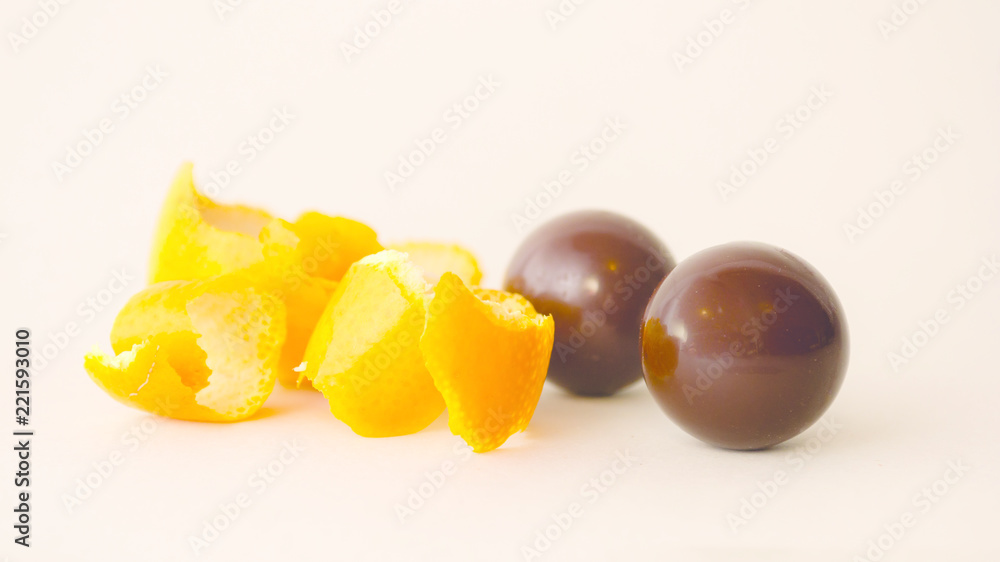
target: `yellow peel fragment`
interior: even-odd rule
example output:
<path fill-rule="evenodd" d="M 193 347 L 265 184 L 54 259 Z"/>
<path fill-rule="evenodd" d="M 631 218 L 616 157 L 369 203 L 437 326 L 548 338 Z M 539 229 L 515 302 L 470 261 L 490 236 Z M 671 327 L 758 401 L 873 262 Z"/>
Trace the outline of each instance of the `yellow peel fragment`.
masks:
<path fill-rule="evenodd" d="M 377 240 L 377 235 L 372 229 L 363 223 L 342 217 L 332 217 L 316 212 L 306 212 L 288 227 L 300 240 L 296 250 L 297 261 L 307 274 L 335 281 L 339 281 L 354 262 L 368 255 L 382 251 L 383 247 Z"/>
<path fill-rule="evenodd" d="M 130 299 L 116 319 L 111 336 L 112 347 L 119 356 L 113 357 L 95 350 L 85 356 L 85 367 L 95 382 L 116 400 L 139 409 L 175 418 L 202 421 L 240 421 L 256 412 L 273 389 L 281 346 L 285 340 L 286 323 L 284 306 L 279 299 L 253 286 L 253 280 L 242 274 L 232 274 L 199 281 L 158 283 L 147 288 Z"/>
<path fill-rule="evenodd" d="M 429 371 L 448 408 L 450 429 L 465 440 L 476 452 L 485 452 L 500 447 L 512 434 L 526 429 L 540 397 L 553 346 L 554 324 L 551 316 L 538 314 L 527 300 L 517 294 L 494 290 L 468 288 L 456 274 L 445 273 L 434 289 L 434 296 L 428 306 L 427 322 L 420 344 Z"/>
<path fill-rule="evenodd" d="M 304 374 L 329 401 L 331 412 L 360 436 L 383 437 L 409 434 L 423 429 L 444 411 L 444 403 L 425 366 L 418 342 L 424 326 L 426 284 L 419 269 L 407 261 L 405 255 L 390 249 L 364 258 L 352 265 L 336 290 L 314 331 L 305 354 L 306 367 Z"/>
<path fill-rule="evenodd" d="M 256 284 L 282 300 L 287 308 L 287 335 L 279 362 L 278 380 L 285 387 L 311 388 L 309 381 L 301 379 L 295 369 L 302 361 L 305 349 L 317 322 L 339 283 L 328 279 L 311 275 L 304 270 L 299 259 L 300 240 L 292 231 L 290 223 L 277 219 L 262 230 L 260 237 L 263 248 L 264 261 L 249 268 L 245 274 L 254 279 Z"/>
<path fill-rule="evenodd" d="M 238 205 L 220 204 L 198 192 L 193 182 L 191 163 L 186 163 L 180 169 L 169 192 L 160 217 L 151 258 L 150 282 L 204 279 L 243 270 L 260 286 L 283 300 L 287 311 L 288 334 L 280 359 L 279 380 L 286 386 L 295 386 L 298 374 L 292 371 L 300 363 L 313 328 L 340 279 L 351 263 L 364 256 L 382 250 L 374 231 L 362 223 L 341 217 L 331 217 L 315 212 L 304 213 L 294 224 L 275 218 L 264 210 Z"/>
<path fill-rule="evenodd" d="M 205 421 L 229 421 L 213 410 L 197 403 L 194 390 L 185 384 L 168 359 L 166 351 L 158 344 L 165 338 L 155 338 L 133 346 L 131 350 L 123 352 L 116 357 L 108 355 L 96 348 L 85 356 L 84 366 L 96 384 L 117 401 L 132 407 L 160 415 L 182 419 Z"/>
<path fill-rule="evenodd" d="M 258 232 L 274 218 L 264 210 L 246 206 L 216 203 L 196 190 L 192 176 L 192 165 L 186 162 L 177 173 L 162 209 L 154 240 L 149 273 L 150 283 L 172 280 L 184 280 L 201 279 L 231 272 L 259 262 L 262 258 Z"/>
<path fill-rule="evenodd" d="M 473 286 L 480 284 L 482 277 L 475 254 L 459 245 L 433 242 L 408 242 L 391 245 L 389 248 L 408 254 L 410 260 L 424 271 L 425 280 L 434 286 L 445 272 L 454 273 L 468 285 Z"/>

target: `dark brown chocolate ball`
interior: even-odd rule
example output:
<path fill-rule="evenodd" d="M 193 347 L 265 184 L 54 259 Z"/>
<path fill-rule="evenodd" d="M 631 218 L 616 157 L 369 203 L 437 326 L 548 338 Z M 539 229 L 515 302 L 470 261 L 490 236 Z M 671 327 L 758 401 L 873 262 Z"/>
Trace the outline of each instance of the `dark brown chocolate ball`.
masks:
<path fill-rule="evenodd" d="M 675 265 L 666 248 L 653 233 L 633 220 L 610 212 L 585 211 L 562 216 L 543 225 L 528 236 L 517 251 L 506 274 L 504 289 L 524 295 L 540 313 L 552 314 L 555 325 L 554 347 L 546 379 L 576 394 L 591 396 L 608 396 L 642 377 L 639 341 L 642 314 L 650 297 L 659 283 Z"/>
<path fill-rule="evenodd" d="M 649 303 L 643 319 L 642 340 L 643 365 L 646 384 L 666 414 L 690 434 L 708 443 L 726 448 L 748 450 L 766 448 L 796 436 L 818 420 L 833 401 L 842 383 L 848 361 L 848 336 L 841 305 L 828 283 L 815 269 L 792 253 L 765 244 L 741 242 L 717 246 L 700 252 L 681 262 L 660 286 Z"/>

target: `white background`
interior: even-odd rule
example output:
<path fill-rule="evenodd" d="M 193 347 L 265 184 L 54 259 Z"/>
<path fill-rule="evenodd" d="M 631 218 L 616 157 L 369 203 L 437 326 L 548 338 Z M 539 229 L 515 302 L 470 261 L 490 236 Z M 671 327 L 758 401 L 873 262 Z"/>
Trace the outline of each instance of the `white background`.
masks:
<path fill-rule="evenodd" d="M 997 348 L 1000 277 L 990 280 L 958 311 L 947 295 L 978 273 L 980 260 L 1000 252 L 998 152 L 1000 148 L 1000 3 L 929 0 L 885 37 L 879 26 L 903 0 L 653 2 L 587 1 L 553 29 L 545 14 L 559 2 L 412 1 L 349 63 L 341 50 L 386 2 L 248 1 L 220 18 L 210 0 L 71 2 L 22 45 L 10 42 L 39 8 L 34 0 L 9 0 L 0 8 L 0 124 L 1 340 L 23 325 L 33 329 L 36 355 L 72 321 L 82 328 L 33 379 L 32 549 L 12 543 L 14 454 L 6 444 L 0 454 L 0 555 L 13 560 L 181 560 L 195 557 L 187 541 L 242 491 L 253 504 L 201 554 L 202 560 L 324 559 L 524 560 L 522 549 L 575 501 L 584 512 L 543 554 L 541 559 L 853 560 L 906 512 L 917 521 L 885 554 L 885 560 L 995 560 L 1000 471 Z M 200 185 L 234 158 L 243 166 L 218 199 L 260 205 L 289 219 L 310 208 L 371 223 L 384 242 L 412 239 L 455 240 L 475 250 L 493 287 L 525 232 L 510 218 L 566 167 L 575 179 L 529 226 L 572 210 L 597 207 L 626 213 L 658 232 L 678 260 L 714 244 L 749 238 L 785 247 L 814 264 L 837 290 L 849 320 L 852 350 L 846 383 L 827 417 L 842 428 L 821 444 L 817 427 L 773 450 L 748 454 L 714 449 L 686 436 L 661 413 L 641 383 L 609 400 L 582 400 L 547 387 L 529 429 L 493 453 L 467 458 L 443 417 L 420 434 L 392 439 L 363 439 L 332 417 L 320 395 L 276 389 L 261 415 L 243 424 L 215 425 L 163 420 L 117 405 L 89 381 L 81 358 L 95 343 L 105 348 L 115 313 L 143 284 L 154 222 L 172 176 L 183 161 L 192 160 Z M 438 126 L 447 138 L 400 188 L 390 191 L 383 174 Z M 578 147 L 600 133 L 607 118 L 620 118 L 627 130 L 583 172 L 570 160 Z M 770 137 L 780 148 L 726 201 L 716 186 Z M 898 372 L 887 357 L 942 307 L 950 319 Z M 864 233 L 849 240 L 843 227 L 898 178 L 905 190 Z M 106 117 L 115 127 L 79 166 L 58 178 L 52 166 Z M 413 516 L 400 523 L 395 508 L 448 460 L 458 468 Z M 261 495 L 246 480 L 294 439 L 305 449 Z M 238 152 L 246 137 L 266 126 L 276 107 L 295 117 L 252 162 Z M 781 469 L 788 481 L 735 532 L 727 518 Z M 500 86 L 455 130 L 444 113 L 490 75 Z M 618 451 L 638 459 L 592 504 L 580 489 L 609 466 Z M 918 179 L 903 168 L 949 126 L 959 137 Z M 73 511 L 63 503 L 98 466 L 118 451 L 125 460 Z M 926 513 L 912 499 L 945 475 L 950 460 L 971 467 Z M 807 101 L 814 86 L 833 93 L 789 138 L 778 128 L 784 115 Z M 674 58 L 726 8 L 734 19 L 680 70 Z M 112 104 L 141 82 L 149 65 L 167 75 L 125 118 Z M 98 298 L 121 269 L 134 278 L 100 313 L 86 315 L 87 298 Z M 2 424 L 13 430 L 13 342 L 6 349 Z M 134 451 L 122 435 L 143 426 L 153 434 Z"/>

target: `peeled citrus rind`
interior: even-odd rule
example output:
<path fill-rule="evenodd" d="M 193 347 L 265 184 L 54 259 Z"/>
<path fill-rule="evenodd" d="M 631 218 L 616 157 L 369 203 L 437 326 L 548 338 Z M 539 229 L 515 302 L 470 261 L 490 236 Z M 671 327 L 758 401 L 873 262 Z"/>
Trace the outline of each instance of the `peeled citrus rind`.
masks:
<path fill-rule="evenodd" d="M 326 307 L 338 284 L 334 281 L 306 273 L 299 259 L 300 238 L 292 232 L 292 225 L 280 219 L 276 219 L 262 230 L 260 237 L 263 248 L 264 261 L 249 268 L 245 273 L 254 280 L 256 285 L 281 298 L 287 310 L 287 336 L 279 361 L 278 381 L 284 386 L 291 388 L 311 388 L 310 381 L 301 378 L 295 370 L 302 362 L 305 350 L 316 324 Z"/>
<path fill-rule="evenodd" d="M 212 410 L 196 403 L 194 390 L 185 385 L 168 360 L 166 352 L 154 341 L 145 341 L 122 353 L 116 357 L 108 355 L 96 348 L 85 356 L 85 367 L 94 382 L 108 394 L 125 405 L 164 416 L 182 419 L 205 421 L 228 421 Z"/>
<path fill-rule="evenodd" d="M 424 271 L 425 280 L 434 286 L 445 272 L 454 273 L 468 285 L 473 286 L 481 284 L 482 274 L 479 268 L 477 259 L 472 252 L 458 245 L 432 242 L 408 242 L 389 246 L 393 249 L 408 254 L 410 260 Z"/>
<path fill-rule="evenodd" d="M 425 428 L 443 412 L 445 404 L 425 366 L 419 343 L 425 320 L 425 294 L 428 287 L 420 271 L 399 252 L 388 250 L 365 257 L 352 265 L 337 288 L 313 333 L 305 354 L 305 376 L 328 399 L 331 412 L 358 434 L 367 437 L 384 437 L 411 434 Z"/>
<path fill-rule="evenodd" d="M 286 341 L 280 356 L 278 376 L 280 382 L 283 386 L 290 387 L 310 388 L 311 384 L 306 380 L 299 382 L 299 374 L 295 370 L 302 362 L 306 348 L 316 324 L 339 283 L 315 277 L 304 279 L 301 285 L 285 294 L 284 301 L 288 310 Z"/>
<path fill-rule="evenodd" d="M 247 206 L 216 203 L 196 190 L 192 176 L 192 164 L 186 162 L 178 172 L 169 191 L 158 222 L 151 258 L 149 275 L 150 283 L 172 280 L 202 279 L 227 273 L 259 262 L 262 258 L 258 232 L 274 218 L 265 211 Z"/>
<path fill-rule="evenodd" d="M 191 163 L 186 163 L 180 169 L 169 192 L 160 217 L 151 258 L 150 282 L 202 279 L 248 269 L 270 293 L 281 296 L 286 305 L 288 325 L 286 344 L 280 359 L 279 379 L 284 386 L 295 386 L 299 375 L 292 370 L 299 365 L 313 328 L 334 290 L 336 283 L 353 261 L 382 249 L 373 230 L 359 222 L 340 217 L 329 217 L 316 212 L 306 213 L 294 224 L 275 218 L 264 210 L 238 205 L 220 204 L 198 192 L 193 182 Z"/>
<path fill-rule="evenodd" d="M 150 267 L 150 282 L 201 279 L 236 271 L 260 262 L 263 258 L 264 243 L 259 236 L 277 220 L 269 212 L 253 207 L 218 203 L 198 192 L 193 182 L 192 165 L 186 162 L 178 172 L 170 189 L 159 219 L 154 242 Z M 374 230 L 362 223 L 348 218 L 328 216 L 317 212 L 306 212 L 293 223 L 281 221 L 283 227 L 296 237 L 293 259 L 307 275 L 338 281 L 354 261 L 383 249 Z"/>
<path fill-rule="evenodd" d="M 286 323 L 284 306 L 281 300 L 253 286 L 252 280 L 242 274 L 231 274 L 206 280 L 185 282 L 176 281 L 154 284 L 131 298 L 116 319 L 110 338 L 116 358 L 96 350 L 85 357 L 85 367 L 95 382 L 116 400 L 139 409 L 174 418 L 201 421 L 238 421 L 253 415 L 265 401 L 274 386 L 280 351 L 285 340 Z"/>
<path fill-rule="evenodd" d="M 512 435 L 526 428 L 540 397 L 553 346 L 554 324 L 551 316 L 538 314 L 527 300 L 517 294 L 485 289 L 469 289 L 456 274 L 444 273 L 434 290 L 434 296 L 428 306 L 426 327 L 420 341 L 427 367 L 448 408 L 450 428 L 477 452 L 485 452 L 498 448 Z"/>
<path fill-rule="evenodd" d="M 306 212 L 288 226 L 300 240 L 296 253 L 297 260 L 305 272 L 311 275 L 335 281 L 339 281 L 353 263 L 366 256 L 379 252 L 385 248 L 378 242 L 376 232 L 363 223 L 342 217 L 334 217 L 315 212 Z"/>

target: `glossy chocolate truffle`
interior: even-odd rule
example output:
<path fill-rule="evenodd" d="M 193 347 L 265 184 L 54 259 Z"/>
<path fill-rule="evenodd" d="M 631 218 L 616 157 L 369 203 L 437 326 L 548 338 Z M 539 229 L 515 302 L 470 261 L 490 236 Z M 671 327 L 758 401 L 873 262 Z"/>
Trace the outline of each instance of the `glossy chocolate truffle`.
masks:
<path fill-rule="evenodd" d="M 576 394 L 591 396 L 608 396 L 642 377 L 639 341 L 641 317 L 648 301 L 658 284 L 674 266 L 674 261 L 663 244 L 649 230 L 632 220 L 610 212 L 586 211 L 562 216 L 543 225 L 528 236 L 517 251 L 506 274 L 504 289 L 523 294 L 539 312 L 553 315 L 555 325 L 554 347 L 546 379 Z"/>
<path fill-rule="evenodd" d="M 643 317 L 642 356 L 646 384 L 666 414 L 690 434 L 710 444 L 726 448 L 748 450 L 766 448 L 796 436 L 818 420 L 833 401 L 842 383 L 848 361 L 848 336 L 841 306 L 831 287 L 815 269 L 792 253 L 765 244 L 742 242 L 723 245 L 704 250 L 681 262 L 655 292 Z"/>

